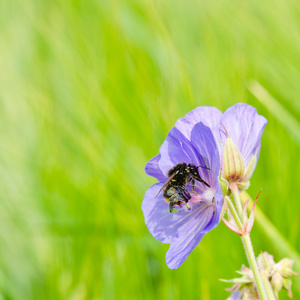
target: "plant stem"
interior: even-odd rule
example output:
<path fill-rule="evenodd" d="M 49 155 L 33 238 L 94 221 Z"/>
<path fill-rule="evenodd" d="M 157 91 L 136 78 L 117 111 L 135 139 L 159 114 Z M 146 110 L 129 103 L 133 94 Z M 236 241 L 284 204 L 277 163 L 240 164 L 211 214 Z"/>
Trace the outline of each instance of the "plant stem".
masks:
<path fill-rule="evenodd" d="M 261 227 L 262 231 L 277 250 L 282 256 L 288 256 L 296 261 L 295 267 L 295 271 L 300 274 L 300 257 L 299 253 L 293 248 L 289 242 L 279 231 L 266 216 L 260 209 L 258 205 L 256 205 L 255 210 L 255 222 Z M 253 201 L 247 192 L 243 191 L 243 193 L 241 193 L 241 197 L 242 203 L 249 199 L 250 199 L 249 206 L 250 210 L 253 205 Z M 295 283 L 300 290 L 300 277 L 296 277 Z"/>
<path fill-rule="evenodd" d="M 226 198 L 226 199 L 228 207 L 237 225 L 240 231 L 241 230 L 242 230 L 243 225 L 242 224 L 240 220 L 239 216 L 231 200 L 227 195 Z"/>
<path fill-rule="evenodd" d="M 241 238 L 243 243 L 247 258 L 253 273 L 257 288 L 259 295 L 261 300 L 271 300 L 275 298 L 267 298 L 267 297 L 262 280 L 256 261 L 251 241 L 250 236 L 249 234 L 245 235 L 242 235 Z"/>
<path fill-rule="evenodd" d="M 241 239 L 243 243 L 245 251 L 250 267 L 252 271 L 259 295 L 261 300 L 275 300 L 273 292 L 269 290 L 270 286 L 264 285 L 262 279 L 260 272 L 258 268 L 255 256 L 250 237 L 249 233 L 247 234 L 243 234 L 243 227 L 246 221 L 243 217 L 242 205 L 239 191 L 237 186 L 235 183 L 231 183 L 230 186 L 234 199 L 235 203 L 235 208 L 230 199 L 227 199 L 228 207 L 230 211 L 234 218 L 237 225 L 241 230 L 242 236 L 241 234 Z M 268 293 L 265 293 L 267 289 Z"/>
<path fill-rule="evenodd" d="M 276 298 L 273 291 L 272 287 L 268 278 L 266 274 L 261 274 L 261 276 L 264 287 L 266 293 L 268 298 L 268 300 L 276 300 Z"/>
<path fill-rule="evenodd" d="M 243 213 L 242 204 L 240 198 L 240 193 L 238 188 L 235 182 L 231 182 L 229 186 L 231 191 L 233 195 L 234 200 L 237 211 L 238 214 L 242 223 L 244 223 Z"/>

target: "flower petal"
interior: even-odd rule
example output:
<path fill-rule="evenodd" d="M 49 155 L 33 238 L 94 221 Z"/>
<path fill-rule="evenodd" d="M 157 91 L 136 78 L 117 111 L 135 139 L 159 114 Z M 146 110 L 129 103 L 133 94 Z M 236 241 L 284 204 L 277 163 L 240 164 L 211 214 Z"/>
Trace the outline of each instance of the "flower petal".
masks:
<path fill-rule="evenodd" d="M 158 163 L 159 167 L 166 176 L 167 176 L 169 170 L 176 165 L 181 162 L 190 163 L 197 165 L 199 165 L 201 157 L 196 150 L 189 140 L 174 126 L 170 131 L 166 139 L 162 145 L 160 149 L 161 158 Z"/>
<path fill-rule="evenodd" d="M 219 224 L 220 220 L 220 216 L 222 211 L 223 205 L 223 196 L 220 189 L 218 185 L 217 186 L 217 187 L 214 198 L 214 211 L 213 216 L 210 221 L 206 226 L 203 231 L 206 232 L 208 232 L 214 228 Z"/>
<path fill-rule="evenodd" d="M 174 228 L 174 231 L 169 231 L 169 224 L 172 219 L 172 215 L 169 211 L 169 206 L 167 202 L 163 198 L 162 191 L 158 196 L 157 194 L 163 185 L 163 183 L 156 183 L 151 186 L 147 191 L 144 197 L 143 203 L 142 204 L 142 208 L 144 215 L 146 225 L 151 234 L 159 241 L 165 243 L 170 243 L 173 235 L 177 228 Z"/>
<path fill-rule="evenodd" d="M 241 300 L 240 292 L 239 290 L 235 290 L 230 296 L 230 297 L 225 300 Z"/>
<path fill-rule="evenodd" d="M 174 235 L 176 235 L 178 230 L 192 219 L 197 213 L 197 208 L 199 207 L 199 203 L 196 204 L 192 203 L 190 204 L 191 208 L 190 212 L 185 206 L 177 209 L 179 210 L 175 213 L 169 213 L 169 205 L 163 196 L 163 190 L 158 195 L 158 192 L 164 184 L 162 182 L 154 184 L 150 187 L 146 193 L 142 204 L 142 208 L 144 215 L 146 225 L 151 234 L 159 241 L 165 243 L 171 243 Z"/>
<path fill-rule="evenodd" d="M 210 128 L 206 126 L 201 122 L 195 125 L 192 130 L 191 135 L 191 142 L 194 147 L 199 154 L 201 154 L 200 159 L 200 165 L 207 166 L 210 170 L 199 168 L 199 173 L 202 179 L 209 183 L 213 188 L 219 183 L 215 180 L 218 176 L 220 169 L 220 165 L 219 152 L 216 143 L 215 139 Z"/>
<path fill-rule="evenodd" d="M 256 155 L 258 161 L 260 146 L 260 142 L 263 131 L 268 121 L 262 116 L 258 114 L 255 108 L 247 104 L 239 103 L 231 107 L 226 110 L 222 119 L 221 122 L 224 126 L 228 132 L 229 136 L 233 141 L 241 153 L 245 161 L 246 166 L 248 162 L 252 155 Z M 226 135 L 222 133 L 222 139 L 226 140 Z"/>
<path fill-rule="evenodd" d="M 203 237 L 205 233 L 203 230 L 211 220 L 214 211 L 214 207 L 205 205 L 205 203 L 199 203 L 193 210 L 193 214 L 184 225 L 180 227 L 177 233 L 173 238 L 169 249 L 166 255 L 166 261 L 169 268 L 174 269 L 179 267 L 191 252 L 199 243 Z"/>
<path fill-rule="evenodd" d="M 146 174 L 147 174 L 158 179 L 158 181 L 160 181 L 162 182 L 167 180 L 167 178 L 162 172 L 159 167 L 158 162 L 160 159 L 161 155 L 159 154 L 154 157 L 146 164 L 145 169 Z"/>
<path fill-rule="evenodd" d="M 206 126 L 210 128 L 218 144 L 220 138 L 220 134 L 219 130 L 220 126 L 220 121 L 222 117 L 222 112 L 214 107 L 197 107 L 192 111 L 188 113 L 185 117 L 181 118 L 176 122 L 175 127 L 179 129 L 183 133 L 186 138 L 190 139 L 192 129 L 197 123 L 202 122 Z"/>

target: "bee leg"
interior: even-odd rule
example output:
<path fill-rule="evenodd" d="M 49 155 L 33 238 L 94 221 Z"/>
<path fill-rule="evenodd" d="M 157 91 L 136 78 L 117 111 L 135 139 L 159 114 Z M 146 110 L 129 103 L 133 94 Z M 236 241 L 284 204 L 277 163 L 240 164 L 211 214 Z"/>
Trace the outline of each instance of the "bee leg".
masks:
<path fill-rule="evenodd" d="M 181 198 L 185 203 L 185 205 L 189 211 L 191 209 L 190 204 L 189 206 L 188 202 L 191 198 L 191 196 L 189 192 L 185 188 L 181 190 L 180 191 Z"/>
<path fill-rule="evenodd" d="M 173 204 L 171 201 L 169 204 L 169 210 L 171 214 L 173 211 Z"/>
<path fill-rule="evenodd" d="M 206 186 L 210 188 L 210 185 L 203 180 L 201 178 L 201 181 L 199 182 L 201 182 L 206 185 Z"/>
<path fill-rule="evenodd" d="M 192 192 L 195 193 L 195 180 L 196 179 L 192 178 Z"/>
<path fill-rule="evenodd" d="M 186 206 L 188 210 L 192 210 L 191 209 L 190 205 L 186 202 L 185 205 Z"/>

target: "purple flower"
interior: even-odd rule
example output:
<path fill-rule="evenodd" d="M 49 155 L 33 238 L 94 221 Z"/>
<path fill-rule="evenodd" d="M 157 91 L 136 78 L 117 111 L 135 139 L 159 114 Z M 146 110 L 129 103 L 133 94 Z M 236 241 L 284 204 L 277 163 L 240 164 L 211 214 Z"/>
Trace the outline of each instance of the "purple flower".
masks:
<path fill-rule="evenodd" d="M 243 174 L 238 178 L 234 178 L 235 180 L 248 181 L 252 175 L 259 157 L 260 149 L 260 142 L 263 131 L 267 121 L 263 116 L 257 114 L 257 112 L 255 108 L 249 105 L 241 103 L 239 103 L 227 109 L 223 115 L 218 109 L 211 107 L 198 107 L 184 117 L 178 120 L 175 127 L 182 131 L 187 138 L 190 136 L 191 128 L 201 121 L 211 129 L 219 149 L 220 153 L 221 166 L 224 170 L 223 151 L 229 137 L 241 156 L 243 167 Z M 227 179 L 231 179 L 226 177 L 223 170 L 222 175 Z M 203 120 L 206 118 L 210 118 L 205 123 Z M 228 136 L 225 134 L 227 130 Z"/>
<path fill-rule="evenodd" d="M 234 290 L 236 291 L 233 291 L 229 298 L 225 299 L 228 300 L 241 300 L 241 295 L 239 294 L 241 294 L 238 290 Z"/>
<path fill-rule="evenodd" d="M 169 268 L 178 268 L 201 240 L 204 235 L 219 224 L 220 216 L 222 210 L 223 198 L 219 185 L 218 178 L 222 169 L 223 151 L 227 138 L 224 128 L 225 127 L 229 136 L 235 144 L 247 165 L 255 155 L 255 165 L 259 155 L 261 133 L 266 123 L 265 119 L 257 114 L 254 108 L 245 104 L 238 104 L 228 109 L 223 115 L 216 107 L 198 107 L 184 117 L 178 120 L 167 136 L 160 149 L 160 154 L 151 159 L 146 165 L 145 170 L 147 174 L 156 178 L 159 182 L 152 185 L 145 194 L 142 206 L 146 225 L 153 236 L 161 242 L 171 244 L 166 256 L 166 261 Z M 175 205 L 176 212 L 169 213 L 169 204 L 164 197 L 164 189 L 169 186 L 164 186 L 169 179 L 168 171 L 181 162 L 197 166 L 208 167 L 209 169 L 198 167 L 199 175 L 210 187 L 199 181 L 195 180 L 195 192 L 193 192 L 191 183 L 184 186 L 191 198 L 188 202 L 190 210 L 183 205 Z"/>

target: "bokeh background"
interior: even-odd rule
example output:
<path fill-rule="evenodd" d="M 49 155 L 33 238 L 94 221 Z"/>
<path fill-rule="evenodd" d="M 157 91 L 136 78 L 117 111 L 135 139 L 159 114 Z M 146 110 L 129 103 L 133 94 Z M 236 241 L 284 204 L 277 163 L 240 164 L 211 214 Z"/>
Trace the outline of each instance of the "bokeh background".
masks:
<path fill-rule="evenodd" d="M 223 111 L 238 102 L 245 102 L 254 106 L 269 120 L 262 139 L 261 155 L 248 192 L 253 197 L 263 188 L 258 205 L 280 234 L 283 242 L 259 220 L 255 222 L 252 238 L 256 255 L 262 250 L 272 253 L 277 261 L 287 255 L 299 256 L 300 235 L 299 231 L 300 159 L 300 2 L 296 0 L 249 1 L 231 0 L 210 1 L 132 0 L 66 0 L 62 1 L 32 0 L 0 1 L 0 257 L 0 299 L 125 299 L 225 299 L 230 294 L 223 289 L 230 286 L 217 279 L 232 278 L 243 263 L 247 263 L 239 237 L 230 231 L 222 224 L 207 235 L 178 270 L 168 270 L 164 256 L 168 248 L 154 239 L 145 226 L 141 206 L 144 193 L 155 180 L 144 174 L 144 164 L 157 153 L 167 133 L 179 118 L 198 106 L 215 106 Z M 300 299 L 300 282 L 293 280 L 294 299 Z M 288 299 L 283 291 L 280 299 Z M 299 272 L 299 260 L 295 266 Z"/>

